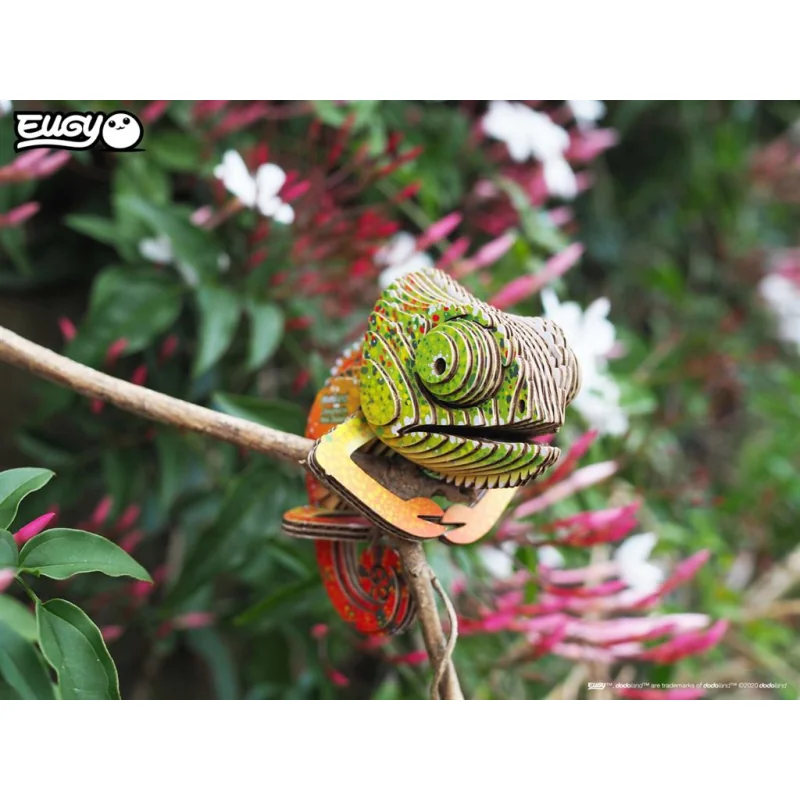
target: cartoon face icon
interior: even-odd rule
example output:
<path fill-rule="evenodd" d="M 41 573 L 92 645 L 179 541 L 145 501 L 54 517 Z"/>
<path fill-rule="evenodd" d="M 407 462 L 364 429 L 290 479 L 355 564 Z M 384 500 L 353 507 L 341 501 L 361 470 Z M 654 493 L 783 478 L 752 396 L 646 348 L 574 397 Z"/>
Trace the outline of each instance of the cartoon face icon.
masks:
<path fill-rule="evenodd" d="M 140 141 L 143 135 L 143 129 L 137 118 L 128 112 L 116 112 L 108 117 L 104 122 L 101 134 L 103 142 L 110 148 L 116 150 L 122 150 L 132 148 Z"/>

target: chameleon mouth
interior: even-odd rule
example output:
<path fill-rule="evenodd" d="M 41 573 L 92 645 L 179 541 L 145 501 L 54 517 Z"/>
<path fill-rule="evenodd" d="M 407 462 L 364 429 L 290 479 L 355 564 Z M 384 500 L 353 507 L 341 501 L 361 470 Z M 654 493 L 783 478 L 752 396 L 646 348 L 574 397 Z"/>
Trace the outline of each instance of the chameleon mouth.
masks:
<path fill-rule="evenodd" d="M 549 445 L 532 442 L 531 437 L 543 435 L 542 426 L 532 429 L 530 425 L 524 427 L 502 426 L 447 426 L 426 425 L 407 428 L 407 432 L 426 433 L 439 437 L 447 437 L 445 441 L 426 451 L 424 459 L 419 457 L 420 453 L 405 452 L 406 457 L 410 458 L 444 481 L 461 487 L 478 489 L 518 487 L 534 479 L 558 460 L 561 449 Z"/>
<path fill-rule="evenodd" d="M 531 443 L 533 438 L 557 431 L 558 425 L 544 425 L 540 424 L 535 427 L 528 425 L 524 427 L 504 426 L 427 425 L 407 427 L 404 432 L 412 432 L 435 433 L 455 437 L 461 439 L 490 442 L 502 442 L 524 444 Z M 538 445 L 544 449 L 555 449 L 548 448 L 544 445 Z"/>

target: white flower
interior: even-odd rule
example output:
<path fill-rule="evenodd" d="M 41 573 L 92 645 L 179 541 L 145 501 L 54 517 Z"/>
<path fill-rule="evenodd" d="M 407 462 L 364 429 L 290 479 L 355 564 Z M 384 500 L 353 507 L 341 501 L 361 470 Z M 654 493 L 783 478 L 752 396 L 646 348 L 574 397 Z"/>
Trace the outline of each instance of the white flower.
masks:
<path fill-rule="evenodd" d="M 550 193 L 572 199 L 577 193 L 577 182 L 573 172 L 563 155 L 570 142 L 569 135 L 547 115 L 536 111 L 520 103 L 510 103 L 506 101 L 492 101 L 483 120 L 483 129 L 489 135 L 506 143 L 512 159 L 522 163 L 533 156 L 543 163 L 545 181 Z"/>
<path fill-rule="evenodd" d="M 244 161 L 239 153 L 231 150 L 224 153 L 222 162 L 214 170 L 214 176 L 222 181 L 226 189 L 234 195 L 248 208 L 256 208 L 266 217 L 273 218 L 279 222 L 289 225 L 294 219 L 294 209 L 288 204 L 283 202 L 277 194 L 286 181 L 286 174 L 278 165 L 269 163 L 261 165 L 254 176 L 250 173 Z"/>
<path fill-rule="evenodd" d="M 790 344 L 794 344 L 800 350 L 800 285 L 796 282 L 785 276 L 778 273 L 772 273 L 763 278 L 759 285 L 759 293 L 776 318 L 778 338 Z"/>
<path fill-rule="evenodd" d="M 620 577 L 629 587 L 627 591 L 631 593 L 630 598 L 639 599 L 653 594 L 663 582 L 665 574 L 662 568 L 648 561 L 651 553 L 657 542 L 656 533 L 648 532 L 631 536 L 616 549 L 613 559 L 618 569 Z"/>
<path fill-rule="evenodd" d="M 404 275 L 427 268 L 432 267 L 434 263 L 430 256 L 416 250 L 416 240 L 410 233 L 402 232 L 394 235 L 388 244 L 379 250 L 374 257 L 375 264 L 384 268 L 377 280 L 381 288 L 385 289 L 396 280 Z"/>
<path fill-rule="evenodd" d="M 0 116 L 8 114 L 12 111 L 13 105 L 12 100 L 0 100 Z"/>
<path fill-rule="evenodd" d="M 160 235 L 156 237 L 141 240 L 138 247 L 140 254 L 149 261 L 159 264 L 168 264 L 172 263 L 188 285 L 193 286 L 198 285 L 198 278 L 195 268 L 190 264 L 176 258 L 170 238 L 165 235 Z M 230 257 L 225 253 L 220 253 L 218 260 L 218 267 L 222 272 L 230 267 Z"/>
<path fill-rule="evenodd" d="M 164 264 L 171 263 L 174 257 L 171 241 L 166 235 L 159 235 L 158 237 L 141 240 L 139 244 L 139 253 L 146 259 L 155 263 Z"/>
<path fill-rule="evenodd" d="M 505 580 L 511 577 L 517 565 L 515 557 L 516 545 L 511 542 L 504 542 L 497 545 L 480 548 L 479 553 L 484 566 L 493 577 L 500 580 Z M 554 546 L 546 545 L 537 549 L 537 557 L 540 566 L 551 569 L 558 569 L 564 566 L 564 558 Z"/>
<path fill-rule="evenodd" d="M 550 569 L 558 569 L 564 566 L 564 559 L 561 553 L 554 547 L 549 545 L 545 545 L 538 548 L 537 555 L 539 564 Z"/>
<path fill-rule="evenodd" d="M 574 302 L 560 303 L 553 290 L 546 287 L 541 294 L 545 316 L 560 326 L 580 365 L 582 378 L 581 389 L 572 404 L 590 426 L 603 433 L 621 435 L 628 430 L 628 417 L 620 406 L 621 394 L 620 388 L 608 373 L 608 354 L 614 345 L 616 334 L 614 326 L 607 318 L 611 303 L 605 298 L 598 298 L 584 311 Z"/>
<path fill-rule="evenodd" d="M 577 123 L 579 129 L 584 130 L 591 129 L 594 125 L 605 113 L 605 105 L 600 100 L 569 100 L 567 103 Z"/>
<path fill-rule="evenodd" d="M 515 565 L 515 546 L 511 543 L 507 542 L 496 546 L 488 546 L 480 548 L 479 553 L 484 566 L 492 577 L 501 580 L 507 579 L 513 574 Z"/>

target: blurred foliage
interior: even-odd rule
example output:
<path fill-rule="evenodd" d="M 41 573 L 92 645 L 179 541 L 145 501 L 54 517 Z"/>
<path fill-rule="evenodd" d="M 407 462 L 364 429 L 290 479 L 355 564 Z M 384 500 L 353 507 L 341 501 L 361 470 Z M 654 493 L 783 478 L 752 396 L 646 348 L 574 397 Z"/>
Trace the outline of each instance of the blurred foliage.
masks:
<path fill-rule="evenodd" d="M 85 309 L 62 351 L 72 358 L 169 394 L 289 431 L 302 432 L 307 411 L 340 348 L 358 337 L 377 293 L 375 253 L 398 228 L 418 234 L 452 211 L 464 214 L 459 230 L 429 248 L 439 257 L 464 235 L 472 253 L 501 233 L 512 230 L 516 241 L 496 262 L 463 278 L 469 290 L 486 299 L 520 275 L 533 274 L 574 238 L 587 248 L 582 261 L 555 284 L 559 293 L 585 305 L 606 295 L 624 352 L 611 363 L 632 423 L 625 438 L 601 437 L 590 449 L 589 460 L 618 459 L 619 474 L 544 513 L 545 520 L 642 497 L 641 526 L 659 533 L 658 556 L 673 561 L 707 547 L 712 560 L 670 603 L 670 610 L 696 610 L 734 623 L 721 646 L 675 667 L 651 667 L 650 679 L 780 682 L 788 688 L 739 695 L 795 697 L 800 686 L 797 616 L 748 611 L 749 589 L 797 547 L 796 522 L 800 508 L 800 375 L 796 353 L 777 343 L 755 291 L 770 249 L 796 246 L 798 207 L 754 188 L 751 159 L 800 115 L 800 105 L 775 102 L 611 102 L 605 123 L 619 133 L 619 143 L 591 163 L 592 185 L 576 200 L 574 220 L 555 224 L 557 201 L 535 203 L 498 165 L 498 145 L 475 134 L 486 105 L 476 102 L 261 103 L 217 105 L 212 102 L 131 106 L 145 123 L 143 153 L 76 152 L 63 168 L 41 181 L 0 182 L 0 214 L 33 199 L 42 209 L 22 226 L 0 228 L 0 288 L 6 308 L 21 298 L 74 297 Z M 381 648 L 365 643 L 335 618 L 319 581 L 312 545 L 280 534 L 281 513 L 305 500 L 300 472 L 254 454 L 159 427 L 52 387 L 34 384 L 35 404 L 7 420 L 1 436 L 14 438 L 14 463 L 53 468 L 59 478 L 22 502 L 26 519 L 57 505 L 60 526 L 84 526 L 115 540 L 148 567 L 156 582 L 146 589 L 78 580 L 63 587 L 104 629 L 119 668 L 123 697 L 313 698 L 414 698 L 426 694 L 427 666 L 397 663 L 397 656 L 422 649 L 415 630 Z M 465 690 L 472 697 L 544 697 L 566 677 L 570 663 L 551 655 L 515 670 L 497 668 L 517 640 L 510 633 L 461 638 L 456 655 Z M 243 154 L 251 170 L 268 160 L 284 168 L 296 218 L 283 226 L 235 203 L 212 173 L 231 148 Z M 428 554 L 446 586 L 463 574 L 470 594 L 479 599 L 491 590 L 480 547 L 454 548 L 433 544 Z M 0 166 L 14 160 L 12 117 L 0 117 Z M 142 241 L 168 238 L 171 254 L 158 265 L 143 255 Z M 42 339 L 52 339 L 66 307 L 34 320 Z M 558 442 L 574 442 L 583 427 L 574 413 Z M 516 313 L 541 313 L 534 296 L 517 304 Z M 521 547 L 516 558 L 535 569 L 535 550 Z M 496 191 L 490 198 L 475 188 L 488 177 Z"/>

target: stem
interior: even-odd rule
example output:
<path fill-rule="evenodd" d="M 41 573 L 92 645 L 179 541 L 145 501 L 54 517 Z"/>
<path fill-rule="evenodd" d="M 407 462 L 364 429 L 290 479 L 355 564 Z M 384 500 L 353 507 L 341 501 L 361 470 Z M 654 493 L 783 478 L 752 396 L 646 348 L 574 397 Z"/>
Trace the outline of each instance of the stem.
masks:
<path fill-rule="evenodd" d="M 445 699 L 464 700 L 463 695 L 455 668 L 449 656 L 455 643 L 457 632 L 454 613 L 451 614 L 451 640 L 446 643 L 443 630 L 436 606 L 433 588 L 439 582 L 425 558 L 423 547 L 420 543 L 396 539 L 394 546 L 400 553 L 409 587 L 416 601 L 426 649 L 434 669 L 435 681 L 431 692 L 434 699 Z M 449 599 L 445 601 L 449 612 L 452 608 Z M 437 590 L 444 598 L 446 596 L 440 586 Z"/>
<path fill-rule="evenodd" d="M 17 575 L 16 579 L 19 584 L 24 590 L 28 596 L 34 603 L 34 604 L 38 604 L 40 601 L 38 597 L 22 578 L 21 576 Z"/>

